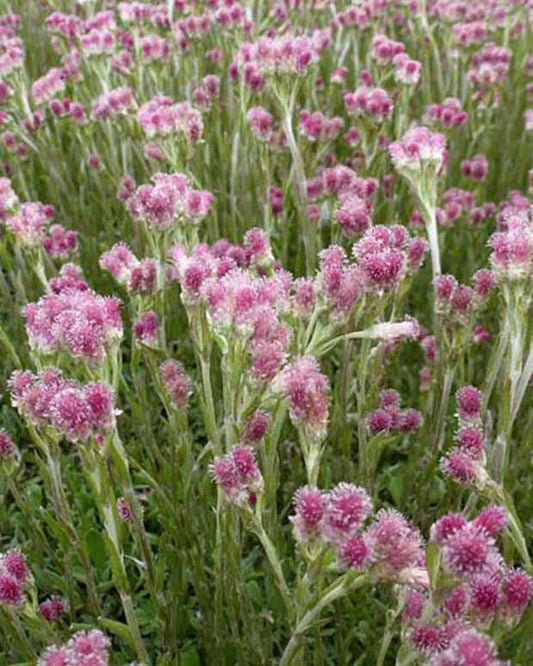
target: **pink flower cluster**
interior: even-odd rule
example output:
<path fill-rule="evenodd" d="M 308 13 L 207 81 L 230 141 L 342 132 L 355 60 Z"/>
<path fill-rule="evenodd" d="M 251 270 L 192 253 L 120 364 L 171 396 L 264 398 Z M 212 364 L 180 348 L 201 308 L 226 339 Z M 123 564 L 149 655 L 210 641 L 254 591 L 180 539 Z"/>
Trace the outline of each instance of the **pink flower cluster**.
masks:
<path fill-rule="evenodd" d="M 261 493 L 263 488 L 263 480 L 256 461 L 254 450 L 247 446 L 240 446 L 235 448 L 223 457 L 216 457 L 210 468 L 213 478 L 229 502 L 244 507 L 251 506 L 255 504 L 257 494 Z"/>
<path fill-rule="evenodd" d="M 0 35 L 0 74 L 5 76 L 14 70 L 19 68 L 23 65 L 24 57 L 24 50 L 22 40 L 16 36 L 4 35 Z"/>
<path fill-rule="evenodd" d="M 129 87 L 121 87 L 105 93 L 93 102 L 91 115 L 94 120 L 105 120 L 119 116 L 129 114 L 135 107 L 135 101 L 132 89 Z"/>
<path fill-rule="evenodd" d="M 467 75 L 468 80 L 474 89 L 481 94 L 485 94 L 493 89 L 505 79 L 509 70 L 511 55 L 510 51 L 493 43 L 486 43 L 481 50 L 472 57 L 472 65 Z"/>
<path fill-rule="evenodd" d="M 253 71 L 261 77 L 267 75 L 279 75 L 290 74 L 303 75 L 318 59 L 320 52 L 328 43 L 330 37 L 323 33 L 318 33 L 310 37 L 306 36 L 262 37 L 255 43 L 245 43 L 241 45 L 237 58 L 238 65 L 243 69 L 246 83 L 250 84 Z"/>
<path fill-rule="evenodd" d="M 84 54 L 89 56 L 96 55 L 109 54 L 113 53 L 115 45 L 115 41 L 113 33 L 108 30 L 95 28 L 80 36 L 80 44 L 81 50 Z"/>
<path fill-rule="evenodd" d="M 125 244 L 117 243 L 112 248 L 101 255 L 99 262 L 100 267 L 110 273 L 115 280 L 133 294 L 152 294 L 158 289 L 158 276 L 161 269 L 155 259 L 150 258 L 139 260 Z"/>
<path fill-rule="evenodd" d="M 395 73 L 395 78 L 400 83 L 411 86 L 415 86 L 419 82 L 422 70 L 422 66 L 420 62 L 412 59 L 405 53 L 402 53 L 394 57 Z"/>
<path fill-rule="evenodd" d="M 461 164 L 461 171 L 464 176 L 474 181 L 479 182 L 484 181 L 487 175 L 489 166 L 487 158 L 483 155 L 480 154 L 475 156 L 472 160 L 464 160 Z"/>
<path fill-rule="evenodd" d="M 393 103 L 386 91 L 380 88 L 374 88 L 364 85 L 357 89 L 352 93 L 345 93 L 344 98 L 344 103 L 348 113 L 355 114 L 361 117 L 366 118 L 376 123 L 381 123 L 391 118 L 394 107 Z"/>
<path fill-rule="evenodd" d="M 169 174 L 157 173 L 152 177 L 153 185 L 146 184 L 139 187 L 127 200 L 127 208 L 134 219 L 142 221 L 150 229 L 158 231 L 166 231 L 180 224 L 197 225 L 208 213 L 213 200 L 213 195 L 209 192 L 196 190 L 191 187 L 189 179 L 182 173 Z"/>
<path fill-rule="evenodd" d="M 59 621 L 66 611 L 66 606 L 64 601 L 57 597 L 51 597 L 39 605 L 39 609 L 42 616 L 48 623 L 54 623 Z"/>
<path fill-rule="evenodd" d="M 499 230 L 492 235 L 489 242 L 492 248 L 491 264 L 499 279 L 518 279 L 529 278 L 533 273 L 533 227 L 531 214 L 527 201 L 525 206 L 508 205 L 502 208 L 498 214 Z"/>
<path fill-rule="evenodd" d="M 334 222 L 339 225 L 344 235 L 350 238 L 367 230 L 371 224 L 372 200 L 378 186 L 377 180 L 371 178 L 365 179 L 358 177 L 352 169 L 344 166 L 340 166 L 332 168 L 322 169 L 315 178 L 307 181 L 306 187 L 309 200 L 313 203 L 309 206 L 308 214 L 311 219 L 317 219 L 320 215 L 320 208 L 314 203 L 321 199 L 331 200 L 335 206 Z"/>
<path fill-rule="evenodd" d="M 269 148 L 275 151 L 279 151 L 286 146 L 287 140 L 280 123 L 274 123 L 272 115 L 267 110 L 262 107 L 252 107 L 247 114 L 247 121 L 251 130 L 258 139 L 265 142 Z"/>
<path fill-rule="evenodd" d="M 303 544 L 314 544 L 317 540 L 334 547 L 340 567 L 344 568 L 371 571 L 379 580 L 393 580 L 406 583 L 419 584 L 428 581 L 424 562 L 425 556 L 422 537 L 414 527 L 400 514 L 393 510 L 382 510 L 377 514 L 374 522 L 362 533 L 364 524 L 373 511 L 371 501 L 365 490 L 352 484 L 341 483 L 327 493 L 308 486 L 297 491 L 294 501 L 295 513 L 290 517 L 296 539 Z"/>
<path fill-rule="evenodd" d="M 428 107 L 425 114 L 428 123 L 437 125 L 444 130 L 451 130 L 465 125 L 468 121 L 469 117 L 467 112 L 462 109 L 460 100 L 453 98 L 448 98 L 441 104 L 433 104 Z"/>
<path fill-rule="evenodd" d="M 12 459 L 16 454 L 17 450 L 12 438 L 4 429 L 0 429 L 0 465 L 5 461 Z"/>
<path fill-rule="evenodd" d="M 393 62 L 395 57 L 405 52 L 405 46 L 403 43 L 392 40 L 382 34 L 376 34 L 372 40 L 371 55 L 379 65 L 389 65 Z"/>
<path fill-rule="evenodd" d="M 159 366 L 159 374 L 162 385 L 167 392 L 171 402 L 174 407 L 179 409 L 183 409 L 187 407 L 193 391 L 191 379 L 185 373 L 183 365 L 177 361 L 171 360 L 166 360 Z"/>
<path fill-rule="evenodd" d="M 7 178 L 0 178 L 0 223 L 6 220 L 6 218 L 14 212 L 19 202 L 17 195 L 12 188 L 11 181 Z"/>
<path fill-rule="evenodd" d="M 65 260 L 78 251 L 78 236 L 75 231 L 66 229 L 62 226 L 58 224 L 54 224 L 49 227 L 48 234 L 42 241 L 42 245 L 47 254 L 53 259 Z"/>
<path fill-rule="evenodd" d="M 401 140 L 391 143 L 389 147 L 389 151 L 393 164 L 399 171 L 418 172 L 425 168 L 431 168 L 438 172 L 445 160 L 445 155 L 446 141 L 444 136 L 440 134 L 431 132 L 425 127 L 420 126 L 409 129 Z"/>
<path fill-rule="evenodd" d="M 142 313 L 135 321 L 133 325 L 133 334 L 136 341 L 147 346 L 155 348 L 159 347 L 159 321 L 156 313 L 152 311 L 148 311 Z"/>
<path fill-rule="evenodd" d="M 38 659 L 37 666 L 108 666 L 109 662 L 109 650 L 111 642 L 107 636 L 97 629 L 86 631 L 80 631 L 73 635 L 71 639 L 64 645 L 60 647 L 54 646 L 47 648 Z"/>
<path fill-rule="evenodd" d="M 418 237 L 411 237 L 405 228 L 399 225 L 388 226 L 378 225 L 369 229 L 353 247 L 353 253 L 359 267 L 362 272 L 367 289 L 379 293 L 397 288 L 403 278 L 416 272 L 422 264 L 428 248 L 426 241 Z"/>
<path fill-rule="evenodd" d="M 66 85 L 67 75 L 63 68 L 52 68 L 44 75 L 33 83 L 32 88 L 32 96 L 36 104 L 41 104 L 49 100 L 56 95 L 64 90 Z"/>
<path fill-rule="evenodd" d="M 62 266 L 57 277 L 53 278 L 49 281 L 49 286 L 52 293 L 57 294 L 70 291 L 89 291 L 89 287 L 87 283 L 83 278 L 83 275 L 80 267 L 74 264 L 69 263 Z"/>
<path fill-rule="evenodd" d="M 24 312 L 26 320 L 26 329 L 30 344 L 34 350 L 43 355 L 57 354 L 63 352 L 75 358 L 82 359 L 92 364 L 102 362 L 112 347 L 121 339 L 123 332 L 120 310 L 120 300 L 112 297 L 104 297 L 88 290 L 81 291 L 73 289 L 43 296 L 38 302 L 26 305 Z"/>
<path fill-rule="evenodd" d="M 182 135 L 186 141 L 194 145 L 201 139 L 203 132 L 203 122 L 201 113 L 187 102 L 177 103 L 167 97 L 159 96 L 142 105 L 138 113 L 138 122 L 148 138 Z"/>
<path fill-rule="evenodd" d="M 486 301 L 495 286 L 495 275 L 491 270 L 482 269 L 474 274 L 474 288 L 460 284 L 453 275 L 446 274 L 435 277 L 436 308 L 437 312 L 445 316 L 449 323 L 457 323 L 462 326 L 471 323 L 472 318 Z"/>
<path fill-rule="evenodd" d="M 219 97 L 220 91 L 220 78 L 213 74 L 205 76 L 202 80 L 201 85 L 193 91 L 193 97 L 196 105 L 203 110 L 209 110 L 212 106 L 214 101 Z"/>
<path fill-rule="evenodd" d="M 344 125 L 344 121 L 342 117 L 327 118 L 320 112 L 311 112 L 307 110 L 303 110 L 299 113 L 300 131 L 305 137 L 311 141 L 332 141 L 338 136 Z"/>
<path fill-rule="evenodd" d="M 467 386 L 460 389 L 456 395 L 459 426 L 455 434 L 455 446 L 441 461 L 441 468 L 448 477 L 459 484 L 474 487 L 484 484 L 487 478 L 485 467 L 486 456 L 484 451 L 485 445 L 485 437 L 481 420 L 482 393 L 473 386 Z"/>
<path fill-rule="evenodd" d="M 20 607 L 25 601 L 25 593 L 31 585 L 33 581 L 32 575 L 27 565 L 24 555 L 18 550 L 10 550 L 0 555 L 0 606 L 15 607 Z"/>
<path fill-rule="evenodd" d="M 52 428 L 72 443 L 84 442 L 92 438 L 99 440 L 114 428 L 116 412 L 114 406 L 114 397 L 111 388 L 105 384 L 93 382 L 84 385 L 74 381 L 64 379 L 58 369 L 47 369 L 38 375 L 25 371 L 15 371 L 10 380 L 10 389 L 13 404 L 32 425 Z"/>
<path fill-rule="evenodd" d="M 485 628 L 495 621 L 503 621 L 507 625 L 516 623 L 524 613 L 532 597 L 533 588 L 531 578 L 522 570 L 507 567 L 496 545 L 495 539 L 507 524 L 507 516 L 504 510 L 496 506 L 488 506 L 480 512 L 476 518 L 469 522 L 460 514 L 448 514 L 434 523 L 431 529 L 431 540 L 441 550 L 443 571 L 449 578 L 446 591 L 432 598 L 441 598 L 438 606 L 429 607 L 425 594 L 419 591 L 410 591 L 404 613 L 404 621 L 409 627 L 409 641 L 416 649 L 428 657 L 433 657 L 430 663 L 445 666 L 450 663 L 492 665 L 501 664 L 491 659 L 495 656 L 490 641 L 471 627 Z M 453 657 L 470 655 L 472 661 L 446 661 Z"/>
<path fill-rule="evenodd" d="M 329 396 L 330 388 L 328 378 L 320 372 L 318 362 L 312 357 L 301 357 L 286 367 L 279 378 L 279 389 L 288 401 L 291 420 L 299 427 L 302 427 L 309 437 L 320 439 L 325 436 L 329 417 L 330 403 Z"/>
<path fill-rule="evenodd" d="M 51 206 L 45 205 L 39 202 L 25 202 L 20 205 L 14 214 L 5 220 L 5 226 L 23 246 L 30 247 L 37 247 L 41 245 L 45 236 L 46 228 L 50 221 L 53 215 L 53 210 Z"/>
<path fill-rule="evenodd" d="M 397 391 L 390 389 L 381 392 L 379 397 L 380 407 L 369 414 L 367 418 L 367 425 L 372 435 L 375 436 L 384 433 L 397 432 L 407 434 L 412 433 L 419 429 L 422 424 L 422 415 L 416 409 L 400 409 L 400 396 Z"/>

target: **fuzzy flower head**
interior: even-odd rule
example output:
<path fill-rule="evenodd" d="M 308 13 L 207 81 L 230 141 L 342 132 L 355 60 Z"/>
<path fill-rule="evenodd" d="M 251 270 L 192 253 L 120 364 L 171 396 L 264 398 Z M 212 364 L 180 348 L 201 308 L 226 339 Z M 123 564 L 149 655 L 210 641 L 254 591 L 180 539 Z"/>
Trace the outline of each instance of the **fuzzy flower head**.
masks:
<path fill-rule="evenodd" d="M 58 622 L 64 614 L 66 610 L 66 606 L 64 601 L 57 597 L 51 597 L 40 604 L 39 609 L 42 616 L 47 622 L 52 623 Z"/>
<path fill-rule="evenodd" d="M 159 374 L 161 382 L 166 391 L 173 406 L 177 409 L 186 409 L 193 391 L 192 388 L 192 382 L 185 372 L 183 365 L 177 361 L 169 359 L 163 362 L 159 368 Z"/>
<path fill-rule="evenodd" d="M 294 498 L 294 505 L 295 513 L 289 518 L 292 523 L 295 536 L 298 541 L 305 544 L 313 542 L 320 536 L 326 511 L 326 497 L 318 489 L 306 486 L 297 491 Z"/>
<path fill-rule="evenodd" d="M 393 163 L 397 170 L 406 174 L 415 174 L 427 169 L 437 174 L 445 161 L 445 153 L 446 141 L 443 135 L 430 132 L 427 128 L 420 126 L 409 129 L 401 140 L 392 143 L 389 147 L 389 152 Z"/>
<path fill-rule="evenodd" d="M 201 139 L 204 127 L 201 112 L 186 102 L 177 103 L 167 97 L 159 96 L 142 105 L 138 113 L 138 121 L 141 128 L 149 139 L 170 137 L 177 138 L 181 137 L 188 143 L 194 145 Z"/>
<path fill-rule="evenodd" d="M 341 483 L 326 494 L 326 511 L 323 530 L 323 536 L 332 543 L 340 542 L 345 537 L 357 534 L 372 511 L 372 504 L 370 498 L 364 489 L 353 484 Z"/>
<path fill-rule="evenodd" d="M 127 201 L 127 207 L 134 220 L 142 221 L 150 229 L 158 231 L 166 231 L 177 225 L 196 225 L 208 214 L 213 198 L 211 193 L 194 190 L 190 185 L 188 178 L 182 174 L 166 174 L 158 173 L 152 178 L 153 184 L 140 186 Z"/>
<path fill-rule="evenodd" d="M 228 500 L 234 504 L 245 507 L 252 503 L 256 495 L 262 491 L 263 485 L 263 480 L 256 461 L 254 451 L 251 447 L 241 446 L 234 449 L 223 457 L 216 457 L 210 468 L 213 478 Z"/>
<path fill-rule="evenodd" d="M 456 531 L 447 538 L 443 548 L 443 564 L 446 571 L 462 580 L 468 580 L 474 577 L 491 571 L 494 564 L 500 561 L 500 556 L 495 546 L 493 538 L 483 530 L 472 524 L 468 524 L 462 528 Z"/>
<path fill-rule="evenodd" d="M 11 377 L 10 386 L 13 405 L 32 425 L 50 427 L 73 443 L 86 441 L 92 437 L 99 437 L 109 433 L 115 426 L 116 411 L 114 407 L 114 398 L 112 389 L 107 384 L 94 382 L 86 385 L 64 379 L 59 371 L 49 368 L 38 375 L 27 372 L 16 371 Z"/>
<path fill-rule="evenodd" d="M 4 475 L 9 476 L 16 468 L 20 458 L 20 454 L 17 447 L 9 433 L 3 429 L 0 429 L 0 476 Z"/>
<path fill-rule="evenodd" d="M 434 656 L 430 662 L 430 666 L 501 666 L 502 662 L 497 659 L 495 648 L 490 639 L 473 629 L 468 629 L 459 633 L 452 640 L 449 647 L 443 652 Z"/>
<path fill-rule="evenodd" d="M 423 539 L 418 531 L 399 513 L 393 510 L 382 510 L 377 514 L 375 522 L 368 529 L 364 535 L 368 542 L 372 551 L 373 571 L 382 578 L 388 580 L 400 580 L 414 585 L 427 584 L 427 574 L 424 563 L 425 559 Z"/>
<path fill-rule="evenodd" d="M 325 434 L 329 417 L 329 382 L 326 376 L 320 373 L 317 361 L 311 357 L 302 357 L 291 364 L 282 372 L 280 383 L 281 390 L 288 400 L 291 419 L 298 426 L 303 427 L 308 434 L 320 440 Z"/>
<path fill-rule="evenodd" d="M 80 666 L 107 666 L 109 662 L 109 655 L 108 653 L 111 643 L 108 637 L 99 630 L 94 629 L 89 631 L 81 631 L 75 634 L 69 641 L 66 646 L 68 658 L 67 665 L 76 664 Z"/>
<path fill-rule="evenodd" d="M 52 208 L 39 202 L 26 202 L 21 204 L 16 214 L 6 220 L 6 227 L 11 232 L 18 243 L 25 247 L 38 247 L 43 241 L 46 229 L 52 215 Z"/>
<path fill-rule="evenodd" d="M 24 555 L 18 550 L 10 550 L 0 555 L 0 606 L 15 607 L 21 606 L 25 600 L 25 593 L 32 583 L 33 579 L 32 575 L 27 565 Z"/>
<path fill-rule="evenodd" d="M 102 362 L 109 352 L 121 339 L 123 332 L 119 299 L 100 296 L 91 291 L 74 291 L 70 290 L 55 294 L 46 295 L 37 302 L 26 306 L 24 312 L 26 319 L 26 328 L 30 344 L 35 351 L 44 356 L 63 352 L 77 359 L 81 359 L 93 365 Z"/>

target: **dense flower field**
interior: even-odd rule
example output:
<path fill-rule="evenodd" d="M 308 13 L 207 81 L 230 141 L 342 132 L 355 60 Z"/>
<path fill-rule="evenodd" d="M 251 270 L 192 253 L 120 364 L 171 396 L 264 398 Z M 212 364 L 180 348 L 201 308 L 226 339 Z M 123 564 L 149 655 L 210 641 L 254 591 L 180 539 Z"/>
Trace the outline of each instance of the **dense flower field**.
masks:
<path fill-rule="evenodd" d="M 533 664 L 533 470 L 533 325 L 533 0 L 171 0 L 151 3 L 96 0 L 0 0 L 0 664 L 35 666 L 173 665 L 527 666 Z"/>

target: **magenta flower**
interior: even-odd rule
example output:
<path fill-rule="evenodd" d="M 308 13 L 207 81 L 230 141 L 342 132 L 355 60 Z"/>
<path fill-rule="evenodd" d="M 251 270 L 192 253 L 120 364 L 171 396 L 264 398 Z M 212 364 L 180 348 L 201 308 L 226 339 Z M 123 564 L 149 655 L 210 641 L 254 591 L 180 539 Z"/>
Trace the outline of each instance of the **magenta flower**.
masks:
<path fill-rule="evenodd" d="M 160 380 L 167 393 L 172 404 L 175 408 L 182 409 L 186 409 L 193 391 L 191 379 L 185 373 L 184 367 L 180 362 L 169 359 L 160 364 L 159 371 Z"/>
<path fill-rule="evenodd" d="M 261 492 L 263 487 L 263 481 L 255 459 L 253 448 L 241 446 L 234 449 L 223 457 L 216 457 L 210 468 L 214 480 L 224 493 L 229 502 L 239 505 L 246 506 L 254 499 L 256 494 Z"/>
<path fill-rule="evenodd" d="M 470 422 L 477 421 L 480 417 L 480 412 L 482 400 L 482 396 L 481 391 L 472 386 L 466 386 L 459 390 L 456 395 L 458 414 L 460 419 L 464 422 Z"/>
<path fill-rule="evenodd" d="M 54 623 L 61 619 L 66 611 L 65 601 L 57 597 L 51 597 L 40 604 L 39 609 L 41 614 L 46 621 L 50 623 Z"/>
<path fill-rule="evenodd" d="M 325 433 L 329 417 L 329 382 L 326 376 L 320 373 L 317 361 L 311 357 L 302 357 L 285 368 L 280 378 L 280 386 L 281 390 L 288 400 L 291 418 L 296 425 L 301 426 L 310 434 L 320 439 Z"/>
<path fill-rule="evenodd" d="M 158 231 L 165 231 L 179 224 L 196 225 L 208 214 L 213 198 L 211 193 L 194 190 L 190 185 L 187 177 L 182 174 L 165 174 L 159 173 L 152 177 L 154 185 L 141 185 L 127 201 L 128 209 L 133 218 L 144 222 L 148 228 Z"/>
<path fill-rule="evenodd" d="M 400 172 L 419 172 L 426 166 L 431 168 L 438 172 L 444 162 L 446 141 L 443 135 L 436 133 L 431 133 L 426 127 L 412 127 L 404 136 L 401 140 L 391 143 L 389 147 L 389 152 L 394 165 Z"/>
<path fill-rule="evenodd" d="M 323 535 L 329 541 L 333 543 L 339 542 L 348 536 L 354 535 L 359 532 L 363 524 L 372 512 L 372 504 L 369 496 L 363 488 L 349 483 L 341 483 L 326 494 L 326 513 L 324 521 Z"/>
<path fill-rule="evenodd" d="M 294 498 L 295 514 L 290 517 L 297 540 L 303 543 L 309 543 L 317 539 L 321 534 L 324 517 L 326 513 L 326 497 L 317 489 L 306 486 L 297 491 Z"/>
<path fill-rule="evenodd" d="M 91 364 L 101 363 L 107 355 L 109 349 L 121 339 L 123 332 L 120 310 L 120 300 L 113 298 L 100 296 L 91 291 L 66 290 L 60 293 L 43 296 L 37 303 L 28 304 L 25 308 L 26 328 L 31 346 L 42 355 L 49 355 L 64 352 L 75 358 L 83 359 Z"/>

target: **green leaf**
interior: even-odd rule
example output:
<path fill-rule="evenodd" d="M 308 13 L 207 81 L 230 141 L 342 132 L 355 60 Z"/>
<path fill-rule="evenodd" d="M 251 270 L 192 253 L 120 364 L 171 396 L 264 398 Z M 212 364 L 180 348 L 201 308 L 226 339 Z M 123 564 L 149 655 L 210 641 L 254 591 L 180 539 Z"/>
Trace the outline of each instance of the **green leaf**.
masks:
<path fill-rule="evenodd" d="M 432 589 L 436 589 L 438 587 L 437 583 L 439 575 L 441 560 L 441 552 L 439 547 L 435 543 L 430 542 L 427 547 L 427 568 L 430 581 L 430 585 Z"/>
<path fill-rule="evenodd" d="M 98 620 L 99 624 L 105 629 L 117 636 L 122 640 L 128 643 L 130 646 L 135 647 L 135 644 L 129 628 L 126 624 L 119 622 L 111 620 L 107 618 L 100 617 Z"/>

